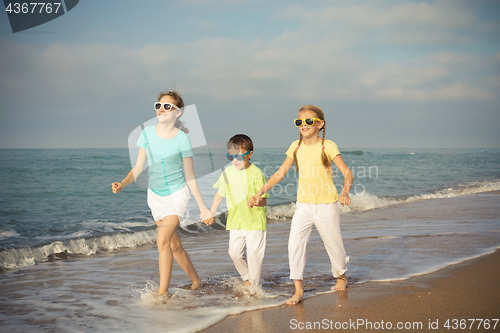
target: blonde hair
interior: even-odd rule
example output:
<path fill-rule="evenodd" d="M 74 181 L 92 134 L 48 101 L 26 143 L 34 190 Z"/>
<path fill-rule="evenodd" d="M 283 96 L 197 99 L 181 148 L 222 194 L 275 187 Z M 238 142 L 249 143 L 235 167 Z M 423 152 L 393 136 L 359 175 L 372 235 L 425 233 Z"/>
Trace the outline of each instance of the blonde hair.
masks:
<path fill-rule="evenodd" d="M 315 113 L 317 118 L 322 120 L 324 122 L 323 126 L 320 130 L 324 131 L 323 132 L 321 144 L 322 144 L 322 149 L 321 153 L 322 157 L 322 165 L 326 168 L 327 172 L 331 172 L 331 163 L 327 156 L 325 152 L 324 142 L 325 140 L 326 122 L 324 118 L 324 114 L 321 108 L 313 105 L 306 105 L 300 108 L 299 107 L 299 112 L 304 111 L 302 110 L 307 110 L 311 111 Z M 293 156 L 296 167 L 295 172 L 298 173 L 298 165 L 297 152 L 302 143 L 303 139 L 303 135 L 299 132 L 299 141 L 297 146 L 294 151 Z"/>
<path fill-rule="evenodd" d="M 187 129 L 182 121 L 180 121 L 180 117 L 183 115 L 184 111 L 184 105 L 185 107 L 183 100 L 178 91 L 174 89 L 175 90 L 169 91 L 163 91 L 158 95 L 157 99 L 158 103 L 163 97 L 168 96 L 172 97 L 174 99 L 175 103 L 176 106 L 181 109 L 181 114 L 182 115 L 177 118 L 175 123 L 174 126 L 178 128 L 185 133 L 189 133 L 189 129 Z"/>

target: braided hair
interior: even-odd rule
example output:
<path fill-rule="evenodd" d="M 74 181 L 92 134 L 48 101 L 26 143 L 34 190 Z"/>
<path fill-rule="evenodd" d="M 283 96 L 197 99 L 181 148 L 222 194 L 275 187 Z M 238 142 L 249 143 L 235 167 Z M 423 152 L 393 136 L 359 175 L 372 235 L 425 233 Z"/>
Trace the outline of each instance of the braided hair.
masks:
<path fill-rule="evenodd" d="M 325 152 L 325 146 L 324 146 L 326 127 L 326 122 L 324 118 L 324 114 L 321 108 L 313 105 L 306 105 L 300 108 L 299 107 L 299 112 L 304 110 L 308 110 L 314 112 L 317 118 L 321 119 L 324 123 L 322 129 L 319 129 L 323 131 L 321 144 L 322 146 L 322 153 L 321 151 L 322 159 L 322 165 L 326 168 L 327 172 L 331 172 L 331 162 L 328 158 Z M 296 165 L 295 172 L 298 173 L 298 165 L 297 152 L 303 141 L 303 135 L 299 132 L 299 141 L 293 155 L 295 164 Z"/>
<path fill-rule="evenodd" d="M 169 91 L 163 91 L 158 95 L 157 99 L 158 103 L 164 96 L 168 96 L 172 97 L 175 101 L 176 106 L 181 109 L 182 113 L 176 120 L 174 126 L 187 134 L 190 131 L 184 126 L 184 122 L 180 121 L 180 117 L 183 115 L 184 111 L 183 109 L 185 105 L 182 98 L 180 94 L 177 90 L 173 89 L 175 90 Z"/>

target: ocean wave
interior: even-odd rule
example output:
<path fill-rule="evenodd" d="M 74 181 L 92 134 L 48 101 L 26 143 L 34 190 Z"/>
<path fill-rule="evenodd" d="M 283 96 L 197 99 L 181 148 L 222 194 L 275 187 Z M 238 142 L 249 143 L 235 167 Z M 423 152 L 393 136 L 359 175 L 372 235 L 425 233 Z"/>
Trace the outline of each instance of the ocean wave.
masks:
<path fill-rule="evenodd" d="M 287 203 L 274 206 L 266 206 L 267 210 L 267 218 L 270 219 L 274 219 L 278 220 L 285 219 L 289 219 L 294 216 L 293 215 L 295 211 L 296 207 L 295 201 L 290 203 Z"/>
<path fill-rule="evenodd" d="M 459 184 L 441 189 L 431 193 L 410 196 L 394 197 L 387 197 L 379 196 L 366 192 L 358 193 L 351 195 L 351 204 L 348 206 L 341 207 L 341 213 L 347 213 L 355 211 L 360 212 L 388 206 L 397 204 L 408 203 L 422 200 L 463 196 L 492 191 L 500 191 L 500 180 L 488 181 Z M 266 206 L 267 210 L 267 218 L 276 220 L 291 219 L 295 211 L 295 202 L 279 204 L 274 206 Z"/>
<path fill-rule="evenodd" d="M 492 191 L 500 191 L 500 180 L 489 181 L 475 182 L 463 184 L 459 184 L 441 189 L 431 193 L 410 196 L 396 197 L 380 197 L 367 192 L 357 193 L 351 196 L 351 204 L 341 208 L 341 212 L 345 213 L 353 211 L 364 211 L 392 205 L 419 201 L 423 200 L 463 196 Z"/>
<path fill-rule="evenodd" d="M 13 237 L 17 237 L 21 235 L 14 230 L 2 229 L 0 229 L 0 239 L 5 239 Z"/>
<path fill-rule="evenodd" d="M 57 236 L 60 241 L 68 239 L 74 239 L 88 237 L 92 234 L 92 230 L 81 230 L 70 234 L 64 235 L 59 235 Z M 44 236 L 37 236 L 33 238 L 39 241 L 49 241 L 51 240 L 55 237 L 51 235 L 48 235 Z"/>
<path fill-rule="evenodd" d="M 361 150 L 358 150 L 354 151 L 341 151 L 341 154 L 346 154 L 359 156 L 364 154 L 365 153 Z"/>
<path fill-rule="evenodd" d="M 88 220 L 81 223 L 87 227 L 92 228 L 104 228 L 102 227 L 118 228 L 122 229 L 131 230 L 128 228 L 145 227 L 149 227 L 153 225 L 154 224 L 153 222 L 145 221 L 131 222 L 121 221 L 120 223 L 112 222 L 105 222 L 97 220 Z M 136 218 L 139 219 L 141 218 Z"/>
<path fill-rule="evenodd" d="M 155 227 L 154 229 L 139 231 L 131 233 L 118 233 L 105 235 L 89 238 L 82 238 L 72 239 L 65 241 L 57 241 L 41 246 L 4 249 L 0 250 L 0 270 L 4 270 L 25 267 L 48 261 L 52 258 L 58 258 L 57 254 L 70 255 L 85 255 L 89 256 L 104 251 L 110 251 L 122 248 L 134 248 L 134 247 L 155 242 L 157 237 L 157 231 Z"/>
<path fill-rule="evenodd" d="M 122 248 L 132 248 L 141 245 L 155 243 L 157 235 L 156 227 L 149 229 L 132 232 L 118 232 L 86 238 L 81 237 L 70 239 L 64 241 L 58 240 L 42 246 L 13 248 L 0 250 L 0 270 L 12 269 L 29 266 L 48 261 L 52 258 L 59 258 L 68 255 L 93 255 L 99 252 L 116 250 Z M 352 195 L 350 206 L 341 207 L 341 213 L 347 213 L 357 211 L 365 211 L 397 204 L 408 203 L 423 200 L 471 195 L 477 193 L 493 191 L 500 191 L 500 180 L 496 180 L 454 185 L 431 193 L 404 197 L 381 197 L 365 192 Z M 184 234 L 195 234 L 207 232 L 214 229 L 224 230 L 227 217 L 227 213 L 221 213 L 217 217 L 215 222 L 210 228 L 195 219 L 188 219 L 181 222 L 178 231 Z M 292 218 L 296 207 L 294 201 L 267 207 L 267 219 L 272 220 L 288 220 Z M 13 237 L 18 236 L 15 231 L 3 229 L 0 233 L 0 237 Z M 134 227 L 147 225 L 141 222 L 132 222 L 126 227 Z M 84 231 L 79 231 L 80 235 L 84 236 Z"/>

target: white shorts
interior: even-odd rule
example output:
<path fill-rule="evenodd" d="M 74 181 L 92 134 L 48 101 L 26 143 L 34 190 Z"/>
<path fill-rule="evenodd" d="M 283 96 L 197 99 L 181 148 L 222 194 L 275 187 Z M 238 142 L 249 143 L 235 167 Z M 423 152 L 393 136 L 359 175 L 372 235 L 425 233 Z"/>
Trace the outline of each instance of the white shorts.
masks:
<path fill-rule="evenodd" d="M 155 221 L 160 221 L 167 216 L 172 215 L 178 215 L 180 219 L 184 214 L 190 197 L 189 190 L 187 184 L 183 188 L 169 195 L 163 197 L 158 195 L 148 188 L 147 201 L 152 213 L 153 217 Z"/>

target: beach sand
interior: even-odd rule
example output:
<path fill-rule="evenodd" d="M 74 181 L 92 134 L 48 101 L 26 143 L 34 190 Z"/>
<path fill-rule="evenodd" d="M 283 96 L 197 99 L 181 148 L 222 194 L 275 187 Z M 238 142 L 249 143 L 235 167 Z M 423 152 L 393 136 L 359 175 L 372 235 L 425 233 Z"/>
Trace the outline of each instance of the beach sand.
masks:
<path fill-rule="evenodd" d="M 371 282 L 355 285 L 350 285 L 346 291 L 321 295 L 306 299 L 296 306 L 281 306 L 274 308 L 247 312 L 229 317 L 201 332 L 282 332 L 301 331 L 314 332 L 335 331 L 344 332 L 348 331 L 365 332 L 381 331 L 458 332 L 479 332 L 500 331 L 500 322 L 494 330 L 495 321 L 490 320 L 500 318 L 500 288 L 498 284 L 500 273 L 500 250 L 495 253 L 448 267 L 435 273 L 414 277 L 407 280 L 394 282 Z M 489 319 L 491 326 L 487 330 L 483 322 L 479 328 L 480 322 L 476 319 Z M 397 329 L 398 322 L 412 329 Z M 466 324 L 466 329 L 460 329 L 460 320 Z M 448 320 L 451 329 L 444 327 Z M 363 319 L 362 325 L 356 327 L 353 323 L 361 323 Z M 392 326 L 392 330 L 388 329 L 389 322 Z"/>

